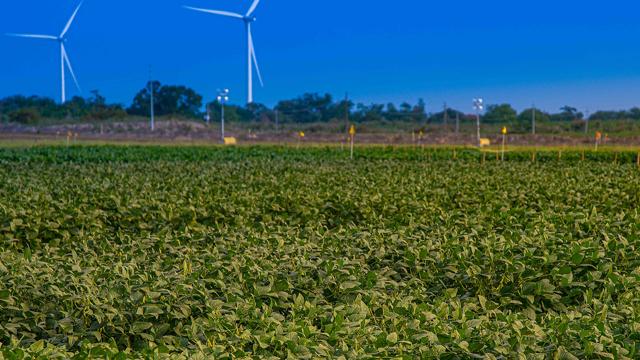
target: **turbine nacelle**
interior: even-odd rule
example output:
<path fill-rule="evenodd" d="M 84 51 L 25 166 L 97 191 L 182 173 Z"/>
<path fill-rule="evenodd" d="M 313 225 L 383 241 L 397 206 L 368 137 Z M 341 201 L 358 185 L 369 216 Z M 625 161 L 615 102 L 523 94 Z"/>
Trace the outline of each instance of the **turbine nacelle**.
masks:
<path fill-rule="evenodd" d="M 216 15 L 242 20 L 244 22 L 247 33 L 247 43 L 248 55 L 247 59 L 248 71 L 247 80 L 248 78 L 247 99 L 247 103 L 249 104 L 253 103 L 253 71 L 254 69 L 262 86 L 264 86 L 258 63 L 253 40 L 251 25 L 257 20 L 253 15 L 261 0 L 254 0 L 247 12 L 243 14 L 221 10 L 216 10 L 200 8 L 189 6 L 182 6 L 189 10 Z"/>

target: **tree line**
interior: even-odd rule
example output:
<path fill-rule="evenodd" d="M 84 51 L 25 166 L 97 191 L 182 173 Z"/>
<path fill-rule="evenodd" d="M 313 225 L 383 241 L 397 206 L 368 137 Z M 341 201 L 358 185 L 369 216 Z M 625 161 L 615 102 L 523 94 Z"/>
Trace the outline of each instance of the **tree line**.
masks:
<path fill-rule="evenodd" d="M 106 98 L 97 91 L 92 91 L 89 98 L 74 97 L 65 104 L 58 104 L 53 100 L 45 97 L 33 96 L 28 97 L 19 95 L 0 99 L 0 121 L 5 122 L 27 124 L 37 124 L 44 120 L 55 121 L 117 121 L 133 116 L 147 117 L 150 113 L 151 95 L 153 90 L 155 114 L 159 116 L 170 116 L 203 120 L 208 112 L 211 121 L 220 121 L 221 104 L 216 101 L 204 103 L 204 97 L 186 86 L 164 85 L 157 81 L 151 81 L 135 95 L 130 106 L 107 103 Z M 425 124 L 452 124 L 456 121 L 474 121 L 476 115 L 450 108 L 443 108 L 440 112 L 428 113 L 425 101 L 421 99 L 416 103 L 357 104 L 347 99 L 337 100 L 329 94 L 307 93 L 292 99 L 280 101 L 272 108 L 257 103 L 241 106 L 230 104 L 225 105 L 225 116 L 228 121 L 242 122 L 263 121 L 286 123 L 310 123 L 340 121 L 361 123 L 378 121 L 395 122 L 401 121 Z M 518 112 L 509 104 L 496 104 L 488 106 L 485 112 L 481 115 L 483 123 L 491 123 L 518 126 L 531 123 L 533 116 L 539 122 L 576 122 L 585 120 L 585 114 L 570 106 L 563 106 L 558 112 L 550 113 L 531 108 Z M 635 107 L 629 110 L 615 111 L 598 111 L 589 116 L 589 120 L 640 120 L 640 108 Z"/>

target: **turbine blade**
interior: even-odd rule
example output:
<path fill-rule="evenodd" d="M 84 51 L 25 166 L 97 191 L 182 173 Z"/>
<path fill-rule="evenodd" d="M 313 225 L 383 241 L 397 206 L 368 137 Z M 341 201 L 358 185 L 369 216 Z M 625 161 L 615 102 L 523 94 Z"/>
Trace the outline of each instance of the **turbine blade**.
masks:
<path fill-rule="evenodd" d="M 77 88 L 79 92 L 83 92 L 78 82 L 75 74 L 70 61 L 67 53 L 66 50 L 63 45 L 62 47 L 63 57 L 72 77 Z"/>
<path fill-rule="evenodd" d="M 60 36 L 60 38 L 63 38 L 66 34 L 70 28 L 78 12 L 83 4 L 83 1 L 81 1 L 79 5 L 76 8 L 74 12 L 71 17 L 67 23 Z"/>
<path fill-rule="evenodd" d="M 257 59 L 253 39 L 253 38 L 250 30 L 249 32 L 249 42 L 250 50 L 255 67 L 258 78 L 262 87 L 264 87 L 264 84 Z"/>
<path fill-rule="evenodd" d="M 53 40 L 57 40 L 59 39 L 54 36 L 48 35 L 28 34 L 23 34 L 7 33 L 6 36 L 16 37 L 29 38 L 42 39 Z"/>
<path fill-rule="evenodd" d="M 212 14 L 230 17 L 242 19 L 245 18 L 241 15 L 236 13 L 224 11 L 214 10 L 205 9 L 192 7 L 190 6 L 183 6 L 185 9 Z"/>
<path fill-rule="evenodd" d="M 253 13 L 256 9 L 260 2 L 260 0 L 254 0 L 250 8 L 246 14 L 247 17 L 252 15 Z"/>

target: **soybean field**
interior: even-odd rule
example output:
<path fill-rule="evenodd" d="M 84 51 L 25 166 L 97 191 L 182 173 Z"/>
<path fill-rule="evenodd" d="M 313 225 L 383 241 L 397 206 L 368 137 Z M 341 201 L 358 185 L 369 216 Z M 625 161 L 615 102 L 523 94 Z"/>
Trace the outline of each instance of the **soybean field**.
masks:
<path fill-rule="evenodd" d="M 636 153 L 524 151 L 508 153 L 504 162 L 470 149 L 440 149 L 359 147 L 353 160 L 337 147 L 200 147 L 54 146 L 48 147 L 0 149 L 0 359 L 138 359 L 321 359 L 631 359 L 640 357 L 640 174 Z"/>

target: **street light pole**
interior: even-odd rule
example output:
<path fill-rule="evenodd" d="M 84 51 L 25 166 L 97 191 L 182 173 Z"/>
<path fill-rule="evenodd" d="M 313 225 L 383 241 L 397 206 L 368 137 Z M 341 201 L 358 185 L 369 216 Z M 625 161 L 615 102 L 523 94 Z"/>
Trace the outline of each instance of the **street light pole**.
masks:
<path fill-rule="evenodd" d="M 476 111 L 476 116 L 477 134 L 477 138 L 478 146 L 481 146 L 481 135 L 480 126 L 481 124 L 480 119 L 480 115 L 481 113 L 484 109 L 484 100 L 481 98 L 477 98 L 473 100 L 473 106 Z"/>
<path fill-rule="evenodd" d="M 225 111 L 224 106 L 227 101 L 228 103 L 229 97 L 229 93 L 230 93 L 229 89 L 224 89 L 223 91 L 219 91 L 219 93 L 217 99 L 218 101 L 221 105 L 221 131 L 222 141 L 224 144 L 225 138 Z"/>

